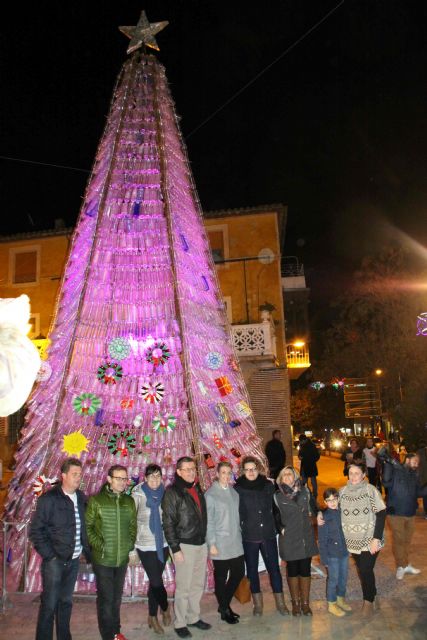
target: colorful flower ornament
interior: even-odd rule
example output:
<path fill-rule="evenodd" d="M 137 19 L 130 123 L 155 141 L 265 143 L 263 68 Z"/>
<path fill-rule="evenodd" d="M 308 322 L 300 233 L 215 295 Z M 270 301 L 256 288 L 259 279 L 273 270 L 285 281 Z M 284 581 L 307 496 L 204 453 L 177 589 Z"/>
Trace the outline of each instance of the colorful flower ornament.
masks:
<path fill-rule="evenodd" d="M 173 431 L 176 426 L 176 417 L 172 415 L 167 415 L 165 416 L 157 416 L 153 418 L 152 424 L 155 431 L 160 433 L 169 432 Z"/>
<path fill-rule="evenodd" d="M 111 435 L 107 443 L 107 446 L 111 454 L 115 455 L 119 453 L 122 458 L 128 456 L 129 452 L 133 450 L 136 445 L 136 441 L 135 436 L 128 431 L 129 430 L 124 430 Z"/>
<path fill-rule="evenodd" d="M 235 405 L 235 408 L 239 416 L 243 418 L 249 417 L 252 413 L 252 411 L 248 404 L 246 402 L 242 400 Z"/>
<path fill-rule="evenodd" d="M 110 384 L 116 384 L 122 377 L 123 373 L 123 369 L 121 365 L 117 363 L 111 362 L 107 362 L 99 366 L 97 374 L 97 377 L 99 381 L 107 385 Z"/>
<path fill-rule="evenodd" d="M 89 416 L 94 415 L 101 406 L 102 403 L 99 397 L 92 393 L 85 393 L 74 397 L 72 401 L 73 410 L 80 415 L 87 415 Z"/>
<path fill-rule="evenodd" d="M 41 382 L 47 381 L 51 376 L 52 372 L 52 369 L 50 365 L 47 361 L 41 361 L 40 369 L 39 370 L 36 376 L 36 381 Z"/>
<path fill-rule="evenodd" d="M 128 340 L 124 338 L 118 337 L 111 340 L 108 346 L 108 351 L 111 358 L 119 361 L 125 359 L 130 355 L 131 351 L 131 346 Z"/>
<path fill-rule="evenodd" d="M 141 386 L 140 395 L 144 401 L 150 404 L 157 404 L 163 399 L 164 395 L 165 389 L 164 385 L 160 382 L 153 383 L 147 382 Z"/>
<path fill-rule="evenodd" d="M 57 482 L 57 478 L 49 478 L 42 474 L 37 477 L 33 484 L 33 492 L 36 497 L 38 497 L 41 495 L 55 483 Z"/>
<path fill-rule="evenodd" d="M 233 388 L 229 381 L 228 377 L 226 376 L 222 376 L 214 380 L 218 388 L 219 392 L 221 396 L 225 396 L 230 394 L 233 392 Z"/>
<path fill-rule="evenodd" d="M 148 362 L 157 366 L 165 364 L 167 360 L 172 356 L 167 346 L 164 342 L 158 341 L 146 351 L 146 359 Z"/>
<path fill-rule="evenodd" d="M 223 360 L 222 355 L 218 352 L 209 352 L 206 357 L 206 363 L 209 369 L 215 370 L 220 368 L 222 364 Z"/>

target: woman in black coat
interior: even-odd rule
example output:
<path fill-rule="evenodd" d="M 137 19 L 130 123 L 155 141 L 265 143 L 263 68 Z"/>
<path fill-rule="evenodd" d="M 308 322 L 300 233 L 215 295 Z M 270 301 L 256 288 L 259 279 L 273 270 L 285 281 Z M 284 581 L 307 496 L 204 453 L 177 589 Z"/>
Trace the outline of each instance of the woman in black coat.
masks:
<path fill-rule="evenodd" d="M 289 613 L 284 601 L 282 577 L 280 571 L 276 537 L 277 533 L 275 516 L 273 514 L 273 508 L 274 484 L 261 473 L 262 466 L 256 458 L 248 456 L 243 459 L 241 464 L 242 472 L 234 487 L 240 497 L 239 506 L 240 521 L 247 574 L 250 581 L 250 586 L 254 605 L 253 612 L 254 616 L 261 616 L 263 612 L 263 595 L 261 591 L 258 571 L 259 553 L 261 552 L 270 580 L 277 608 L 281 615 L 288 615 Z"/>
<path fill-rule="evenodd" d="M 276 481 L 279 488 L 275 494 L 274 499 L 280 514 L 280 526 L 279 547 L 280 557 L 287 562 L 287 579 L 292 601 L 292 614 L 296 616 L 301 615 L 301 608 L 304 615 L 312 615 L 309 600 L 311 577 L 311 560 L 313 556 L 318 554 L 318 548 L 316 543 L 312 521 L 312 516 L 316 516 L 318 510 L 315 501 L 308 488 L 303 484 L 296 470 L 290 466 L 286 466 L 280 473 Z"/>

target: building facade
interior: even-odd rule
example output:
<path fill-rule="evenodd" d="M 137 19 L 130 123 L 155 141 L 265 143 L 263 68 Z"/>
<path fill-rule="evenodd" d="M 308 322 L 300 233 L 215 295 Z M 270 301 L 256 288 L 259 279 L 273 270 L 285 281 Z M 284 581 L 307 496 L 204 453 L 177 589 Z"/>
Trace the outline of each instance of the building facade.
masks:
<path fill-rule="evenodd" d="M 286 207 L 282 205 L 270 205 L 261 207 L 205 212 L 205 224 L 217 269 L 219 283 L 224 297 L 234 345 L 247 385 L 259 432 L 264 441 L 270 440 L 272 429 L 280 429 L 290 460 L 291 444 L 290 402 L 282 286 L 281 259 L 286 223 Z M 25 293 L 31 298 L 31 338 L 45 338 L 48 334 L 53 316 L 58 289 L 73 229 L 58 228 L 50 231 L 22 234 L 0 238 L 0 298 L 15 297 Z M 10 463 L 19 428 L 16 416 L 4 420 L 0 427 L 0 457 Z"/>

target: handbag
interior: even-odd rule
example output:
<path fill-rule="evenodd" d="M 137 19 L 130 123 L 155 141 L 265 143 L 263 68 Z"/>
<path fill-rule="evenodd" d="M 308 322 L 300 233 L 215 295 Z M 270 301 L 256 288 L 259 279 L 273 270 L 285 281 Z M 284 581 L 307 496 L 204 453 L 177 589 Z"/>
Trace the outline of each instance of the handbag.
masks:
<path fill-rule="evenodd" d="M 251 601 L 250 581 L 245 575 L 240 582 L 233 596 L 242 604 L 244 604 Z"/>

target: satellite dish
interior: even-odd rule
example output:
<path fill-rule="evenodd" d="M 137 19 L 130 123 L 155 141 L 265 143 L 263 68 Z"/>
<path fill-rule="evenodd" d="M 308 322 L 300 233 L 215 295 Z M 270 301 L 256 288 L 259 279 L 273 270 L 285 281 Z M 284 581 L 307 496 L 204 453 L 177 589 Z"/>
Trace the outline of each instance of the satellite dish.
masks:
<path fill-rule="evenodd" d="M 275 255 L 273 251 L 269 248 L 263 248 L 258 254 L 258 261 L 265 265 L 270 264 L 274 261 L 275 257 Z"/>

